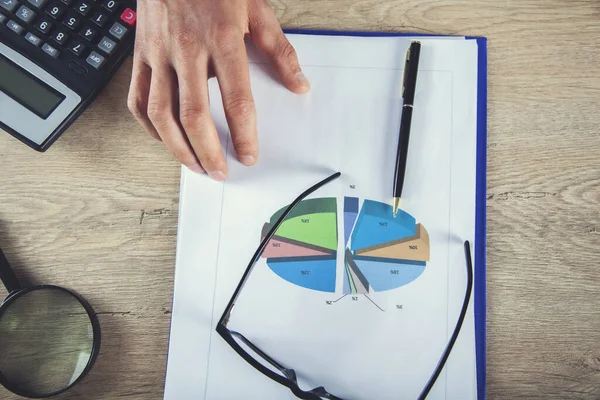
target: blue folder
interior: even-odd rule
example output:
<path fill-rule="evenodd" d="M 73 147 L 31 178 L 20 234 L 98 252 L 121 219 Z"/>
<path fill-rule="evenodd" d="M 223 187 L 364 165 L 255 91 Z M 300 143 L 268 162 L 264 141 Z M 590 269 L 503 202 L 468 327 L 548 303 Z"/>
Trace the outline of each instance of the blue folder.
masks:
<path fill-rule="evenodd" d="M 476 200 L 475 227 L 474 266 L 475 271 L 473 296 L 475 325 L 476 355 L 477 386 L 478 400 L 485 400 L 486 364 L 486 194 L 487 150 L 487 39 L 483 37 L 465 36 L 466 40 L 475 40 L 478 45 L 478 81 L 477 130 Z M 284 29 L 284 33 L 295 34 L 337 36 L 377 37 L 420 36 L 444 36 L 442 35 L 413 33 L 381 32 L 350 31 L 311 30 L 302 29 Z"/>

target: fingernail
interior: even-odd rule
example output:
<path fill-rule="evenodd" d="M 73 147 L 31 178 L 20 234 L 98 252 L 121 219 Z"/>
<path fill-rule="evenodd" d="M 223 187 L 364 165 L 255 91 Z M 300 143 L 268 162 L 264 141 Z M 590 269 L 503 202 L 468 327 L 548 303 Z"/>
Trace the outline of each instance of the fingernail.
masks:
<path fill-rule="evenodd" d="M 255 162 L 255 157 L 251 156 L 241 156 L 239 159 L 241 163 L 245 165 L 246 166 L 252 166 Z"/>
<path fill-rule="evenodd" d="M 218 181 L 222 181 L 225 180 L 226 176 L 225 175 L 222 171 L 211 171 L 213 172 L 208 172 L 209 177 L 213 179 Z"/>
<path fill-rule="evenodd" d="M 296 75 L 296 79 L 299 84 L 305 87 L 310 87 L 310 84 L 308 80 L 304 74 L 302 73 L 304 72 L 298 72 Z"/>
<path fill-rule="evenodd" d="M 201 166 L 200 164 L 195 164 L 193 165 L 188 167 L 190 170 L 199 174 L 204 174 L 205 172 L 205 171 Z"/>

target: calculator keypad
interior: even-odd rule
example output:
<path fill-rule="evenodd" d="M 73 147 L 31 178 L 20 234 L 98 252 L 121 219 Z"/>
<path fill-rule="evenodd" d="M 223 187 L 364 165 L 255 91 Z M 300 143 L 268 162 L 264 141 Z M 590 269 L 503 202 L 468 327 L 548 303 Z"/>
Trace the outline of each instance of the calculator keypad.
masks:
<path fill-rule="evenodd" d="M 36 47 L 48 56 L 67 60 L 69 66 L 77 66 L 79 75 L 87 75 L 84 67 L 100 70 L 117 51 L 120 46 L 125 46 L 120 42 L 134 29 L 136 22 L 136 11 L 123 5 L 132 3 L 127 0 L 0 0 L 0 23 L 29 43 L 32 49 Z"/>

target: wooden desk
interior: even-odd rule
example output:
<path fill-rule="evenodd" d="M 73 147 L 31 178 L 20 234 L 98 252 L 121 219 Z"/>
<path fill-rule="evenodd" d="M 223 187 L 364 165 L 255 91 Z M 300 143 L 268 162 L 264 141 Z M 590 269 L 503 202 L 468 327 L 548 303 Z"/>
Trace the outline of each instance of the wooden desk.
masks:
<path fill-rule="evenodd" d="M 284 27 L 410 31 L 487 36 L 489 40 L 488 309 L 488 395 L 490 399 L 600 399 L 600 0 L 451 1 L 447 0 L 279 0 L 272 3 Z M 97 101 L 47 153 L 39 155 L 5 134 L 0 134 L 0 242 L 21 278 L 31 281 L 60 284 L 77 290 L 96 307 L 103 330 L 103 347 L 96 366 L 83 383 L 59 399 L 162 399 L 170 320 L 178 204 L 179 166 L 161 144 L 150 139 L 130 116 L 125 105 L 132 63 L 128 61 Z M 1 388 L 0 399 L 15 399 Z"/>

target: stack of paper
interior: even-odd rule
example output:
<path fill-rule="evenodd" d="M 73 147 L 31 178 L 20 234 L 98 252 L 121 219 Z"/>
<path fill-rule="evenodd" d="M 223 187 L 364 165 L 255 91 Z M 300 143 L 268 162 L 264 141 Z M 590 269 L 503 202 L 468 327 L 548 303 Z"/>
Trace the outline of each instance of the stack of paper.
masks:
<path fill-rule="evenodd" d="M 324 385 L 329 392 L 345 399 L 416 399 L 436 366 L 454 328 L 465 295 L 466 279 L 463 241 L 469 240 L 474 248 L 476 286 L 460 336 L 429 399 L 484 399 L 485 344 L 484 227 L 485 175 L 485 41 L 465 38 L 418 37 L 422 46 L 401 212 L 393 219 L 390 205 L 402 102 L 401 93 L 405 53 L 413 37 L 400 36 L 320 35 L 296 33 L 288 34 L 313 89 L 306 95 L 293 95 L 277 82 L 266 63 L 253 53 L 250 71 L 257 111 L 260 152 L 258 165 L 249 168 L 236 163 L 216 81 L 211 82 L 212 115 L 222 136 L 230 172 L 230 179 L 223 184 L 182 169 L 174 300 L 165 399 L 295 399 L 289 390 L 260 374 L 231 349 L 214 328 L 263 235 L 280 211 L 310 186 L 339 170 L 341 177 L 310 196 L 283 224 L 252 272 L 228 324 L 287 367 L 295 369 L 306 388 Z"/>

